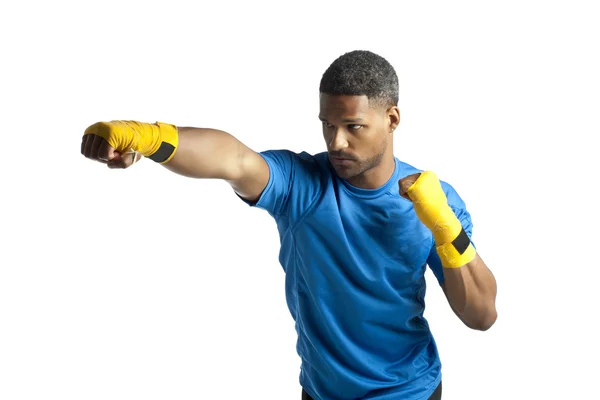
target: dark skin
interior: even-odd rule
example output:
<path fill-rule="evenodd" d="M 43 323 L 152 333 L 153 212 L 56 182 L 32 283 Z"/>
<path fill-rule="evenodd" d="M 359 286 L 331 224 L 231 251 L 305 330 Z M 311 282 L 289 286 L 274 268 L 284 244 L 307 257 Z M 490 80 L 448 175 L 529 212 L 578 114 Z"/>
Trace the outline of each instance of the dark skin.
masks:
<path fill-rule="evenodd" d="M 354 186 L 369 189 L 374 189 L 380 187 L 387 182 L 394 172 L 393 133 L 400 121 L 399 107 L 371 104 L 366 96 L 334 96 L 321 94 L 319 117 L 323 123 L 323 132 L 332 164 L 337 174 Z M 465 325 L 473 329 L 486 330 L 492 326 L 497 317 L 495 305 L 496 291 L 496 282 L 494 276 L 477 253 L 473 260 L 458 268 L 443 268 L 445 281 L 442 287 L 452 309 Z M 412 174 L 398 181 L 400 195 L 412 202 L 406 191 L 418 178 L 421 174 Z M 335 157 L 344 157 L 349 159 L 344 161 L 336 160 Z"/>
<path fill-rule="evenodd" d="M 323 133 L 331 163 L 337 174 L 354 186 L 367 189 L 375 189 L 385 184 L 393 174 L 395 166 L 393 151 L 393 134 L 400 121 L 400 112 L 397 106 L 387 106 L 371 102 L 366 96 L 337 96 L 321 94 L 319 118 L 323 121 Z M 219 130 L 189 127 L 178 127 L 179 145 L 173 158 L 164 167 L 178 174 L 193 178 L 205 178 L 222 179 L 228 182 L 241 197 L 250 201 L 257 201 L 268 182 L 270 173 L 268 166 L 262 157 L 228 133 Z M 497 316 L 495 307 L 496 283 L 492 274 L 478 254 L 473 260 L 458 268 L 444 268 L 445 282 L 442 287 L 451 307 L 460 319 L 471 329 L 485 330 L 492 326 Z M 111 168 L 127 168 L 140 159 L 139 153 L 118 150 L 113 148 L 103 139 L 95 135 L 87 135 L 82 138 L 81 153 L 87 158 L 107 164 Z M 419 173 L 405 177 L 399 181 L 399 193 L 410 201 L 405 191 L 418 179 Z"/>
<path fill-rule="evenodd" d="M 125 169 L 141 159 L 142 155 L 139 153 L 131 151 L 121 153 L 110 146 L 106 140 L 99 136 L 93 135 L 87 135 L 82 138 L 81 149 L 81 153 L 86 157 L 105 164 L 110 168 Z"/>
<path fill-rule="evenodd" d="M 394 172 L 395 165 L 392 150 L 393 133 L 400 121 L 400 115 L 398 107 L 371 107 L 367 96 L 337 96 L 321 94 L 319 119 L 323 122 L 323 134 L 331 163 L 339 177 L 345 179 L 353 186 L 368 189 L 375 189 L 386 183 Z M 337 161 L 336 157 L 346 158 L 346 161 Z"/>
<path fill-rule="evenodd" d="M 442 287 L 452 309 L 465 325 L 478 330 L 487 330 L 494 324 L 497 318 L 497 312 L 495 306 L 497 287 L 495 278 L 478 253 L 472 261 L 458 268 L 443 268 L 445 281 Z M 420 173 L 410 175 L 400 180 L 399 185 L 400 195 L 412 202 L 406 191 L 419 178 Z"/>

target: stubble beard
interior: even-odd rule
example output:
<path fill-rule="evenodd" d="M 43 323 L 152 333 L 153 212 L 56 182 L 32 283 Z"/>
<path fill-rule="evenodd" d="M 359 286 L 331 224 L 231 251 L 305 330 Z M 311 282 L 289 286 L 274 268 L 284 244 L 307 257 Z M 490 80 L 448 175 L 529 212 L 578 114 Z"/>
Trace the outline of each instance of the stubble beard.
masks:
<path fill-rule="evenodd" d="M 375 155 L 374 156 L 364 160 L 358 160 L 354 161 L 354 165 L 350 168 L 336 167 L 334 165 L 334 169 L 337 175 L 342 179 L 347 180 L 355 178 L 359 178 L 362 174 L 363 175 L 368 171 L 378 166 L 381 162 L 385 154 L 386 147 L 384 142 L 384 145 L 380 151 L 380 152 Z"/>

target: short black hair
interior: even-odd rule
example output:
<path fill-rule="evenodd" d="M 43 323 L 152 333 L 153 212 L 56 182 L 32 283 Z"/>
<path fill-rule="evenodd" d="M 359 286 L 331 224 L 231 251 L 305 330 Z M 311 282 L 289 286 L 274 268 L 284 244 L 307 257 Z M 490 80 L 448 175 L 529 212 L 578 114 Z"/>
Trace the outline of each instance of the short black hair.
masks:
<path fill-rule="evenodd" d="M 376 104 L 382 106 L 397 106 L 399 94 L 398 77 L 392 65 L 384 58 L 372 52 L 364 50 L 355 50 L 344 54 L 336 59 L 323 74 L 319 89 L 320 93 L 335 95 L 365 95 Z"/>

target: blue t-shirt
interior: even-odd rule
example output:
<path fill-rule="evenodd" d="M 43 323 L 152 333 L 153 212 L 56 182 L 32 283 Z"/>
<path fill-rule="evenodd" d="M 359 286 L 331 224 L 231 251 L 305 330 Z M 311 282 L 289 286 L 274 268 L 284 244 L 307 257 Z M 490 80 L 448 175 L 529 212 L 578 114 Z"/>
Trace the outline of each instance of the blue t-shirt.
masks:
<path fill-rule="evenodd" d="M 441 285 L 444 279 L 442 266 L 430 230 L 419 221 L 411 202 L 399 195 L 398 179 L 421 171 L 395 158 L 395 170 L 388 182 L 378 189 L 360 189 L 339 178 L 329 163 L 327 153 L 311 155 L 304 152 L 299 154 L 286 150 L 271 150 L 260 153 L 271 169 L 268 184 L 255 205 L 266 210 L 276 220 L 281 242 L 279 260 L 286 274 L 286 298 L 288 307 L 295 321 L 298 336 L 297 351 L 301 359 L 300 385 L 316 400 L 365 399 L 423 400 L 428 398 L 441 380 L 441 366 L 436 345 L 424 316 L 425 270 L 428 264 Z M 452 187 L 442 180 L 441 185 L 452 208 L 470 238 L 472 227 L 471 220 L 464 203 Z"/>

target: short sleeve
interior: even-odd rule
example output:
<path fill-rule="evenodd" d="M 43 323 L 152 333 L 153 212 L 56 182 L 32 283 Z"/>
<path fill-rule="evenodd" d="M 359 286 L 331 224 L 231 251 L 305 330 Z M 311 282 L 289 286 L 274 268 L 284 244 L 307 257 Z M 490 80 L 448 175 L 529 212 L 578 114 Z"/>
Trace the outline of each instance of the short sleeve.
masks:
<path fill-rule="evenodd" d="M 459 220 L 469 239 L 471 239 L 473 226 L 470 214 L 467 210 L 465 203 L 452 186 L 445 182 L 441 181 L 441 184 L 448 200 L 448 203 Z M 432 237 L 432 247 L 428 258 L 427 263 L 436 277 L 440 285 L 442 285 L 444 281 L 443 268 L 442 264 L 436 249 L 436 245 Z M 471 241 L 474 248 L 475 244 Z"/>
<path fill-rule="evenodd" d="M 275 218 L 283 216 L 293 219 L 307 209 L 319 191 L 320 182 L 318 169 L 312 156 L 305 152 L 298 154 L 288 150 L 269 150 L 259 153 L 267 163 L 270 172 L 268 183 L 257 201 L 253 203 L 243 200 L 249 205 L 264 209 Z"/>

